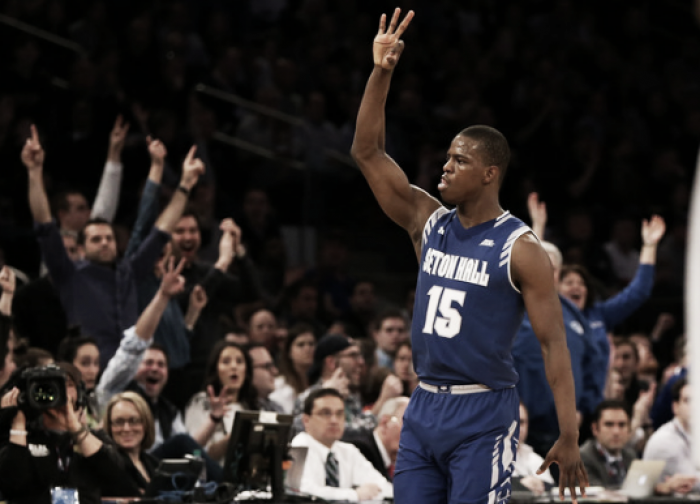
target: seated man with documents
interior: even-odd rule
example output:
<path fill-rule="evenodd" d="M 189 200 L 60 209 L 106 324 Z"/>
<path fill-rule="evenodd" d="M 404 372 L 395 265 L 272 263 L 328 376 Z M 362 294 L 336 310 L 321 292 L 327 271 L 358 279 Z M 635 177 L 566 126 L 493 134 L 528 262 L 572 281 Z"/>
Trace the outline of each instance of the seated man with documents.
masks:
<path fill-rule="evenodd" d="M 305 430 L 294 437 L 291 443 L 292 447 L 307 447 L 308 451 L 305 462 L 300 487 L 301 492 L 328 500 L 345 501 L 379 500 L 393 497 L 393 485 L 379 473 L 354 445 L 340 441 L 345 428 L 345 406 L 343 398 L 335 389 L 323 389 L 313 390 L 304 403 L 303 418 Z"/>

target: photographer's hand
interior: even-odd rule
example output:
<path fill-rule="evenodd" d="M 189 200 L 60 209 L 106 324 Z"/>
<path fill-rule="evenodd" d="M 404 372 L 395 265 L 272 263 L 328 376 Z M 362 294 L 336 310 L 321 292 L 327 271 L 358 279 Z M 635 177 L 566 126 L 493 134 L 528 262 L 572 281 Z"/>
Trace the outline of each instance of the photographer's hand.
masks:
<path fill-rule="evenodd" d="M 23 411 L 18 410 L 11 425 L 10 435 L 9 439 L 11 443 L 22 446 L 26 446 L 27 444 L 26 417 Z M 0 401 L 0 407 L 5 408 L 16 407 L 19 394 L 19 389 L 15 387 L 5 394 Z"/>

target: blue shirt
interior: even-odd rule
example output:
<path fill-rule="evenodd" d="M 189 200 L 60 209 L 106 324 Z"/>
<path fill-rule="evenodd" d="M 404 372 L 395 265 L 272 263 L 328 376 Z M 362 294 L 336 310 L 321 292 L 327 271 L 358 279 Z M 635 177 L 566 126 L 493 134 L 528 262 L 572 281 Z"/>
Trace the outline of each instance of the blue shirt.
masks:
<path fill-rule="evenodd" d="M 506 212 L 496 219 L 465 229 L 454 212 L 441 207 L 428 219 L 423 232 L 423 243 L 416 292 L 412 330 L 413 357 L 416 371 L 421 380 L 433 385 L 460 384 L 483 384 L 496 390 L 514 386 L 517 378 L 510 351 L 517 330 L 522 320 L 524 308 L 521 294 L 512 283 L 510 275 L 510 262 L 512 247 L 518 237 L 531 231 L 523 222 Z"/>

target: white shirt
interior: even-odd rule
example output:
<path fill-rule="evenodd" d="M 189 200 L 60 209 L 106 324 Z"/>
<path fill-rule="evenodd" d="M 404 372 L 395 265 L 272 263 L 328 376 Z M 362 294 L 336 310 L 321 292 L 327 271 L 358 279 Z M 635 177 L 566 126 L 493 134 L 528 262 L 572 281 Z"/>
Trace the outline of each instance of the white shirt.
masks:
<path fill-rule="evenodd" d="M 377 430 L 373 430 L 373 435 L 379 451 L 381 455 L 384 465 L 387 469 L 392 464 L 391 459 L 382 441 L 376 431 Z"/>
<path fill-rule="evenodd" d="M 309 447 L 304 467 L 300 488 L 301 492 L 320 497 L 327 500 L 358 501 L 358 496 L 354 488 L 367 483 L 373 483 L 379 486 L 382 491 L 376 499 L 393 498 L 393 485 L 381 475 L 354 445 L 339 441 L 334 442 L 330 449 L 313 438 L 307 432 L 301 432 L 295 436 L 290 446 L 302 446 Z M 333 453 L 338 462 L 339 472 L 339 488 L 326 486 L 326 462 L 329 452 Z"/>
<path fill-rule="evenodd" d="M 207 392 L 202 391 L 194 395 L 190 400 L 185 409 L 185 425 L 188 432 L 192 435 L 200 430 L 203 423 L 208 422 L 210 414 L 210 407 Z M 225 413 L 222 422 L 218 423 L 215 429 L 205 447 L 207 449 L 213 444 L 223 439 L 231 432 L 236 411 L 244 409 L 240 403 L 232 403 Z M 225 459 L 221 458 L 218 462 L 223 465 Z"/>
<path fill-rule="evenodd" d="M 518 448 L 516 459 L 514 464 L 513 475 L 515 477 L 520 477 L 533 476 L 541 480 L 546 483 L 554 485 L 554 481 L 549 469 L 538 475 L 537 472 L 544 460 L 540 455 L 535 452 L 531 446 L 523 443 L 521 443 Z"/>
<path fill-rule="evenodd" d="M 294 405 L 297 397 L 296 393 L 292 386 L 288 384 L 283 376 L 279 376 L 275 378 L 275 390 L 269 395 L 269 399 L 280 405 L 286 414 L 292 414 L 294 409 Z"/>

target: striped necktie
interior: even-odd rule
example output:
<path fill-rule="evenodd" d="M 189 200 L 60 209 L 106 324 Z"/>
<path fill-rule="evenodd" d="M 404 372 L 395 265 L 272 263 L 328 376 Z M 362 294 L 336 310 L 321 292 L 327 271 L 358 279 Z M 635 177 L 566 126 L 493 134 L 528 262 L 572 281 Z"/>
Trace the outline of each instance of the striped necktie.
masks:
<path fill-rule="evenodd" d="M 339 487 L 339 466 L 338 461 L 332 452 L 329 452 L 326 462 L 325 466 L 326 472 L 326 486 L 333 487 Z"/>

